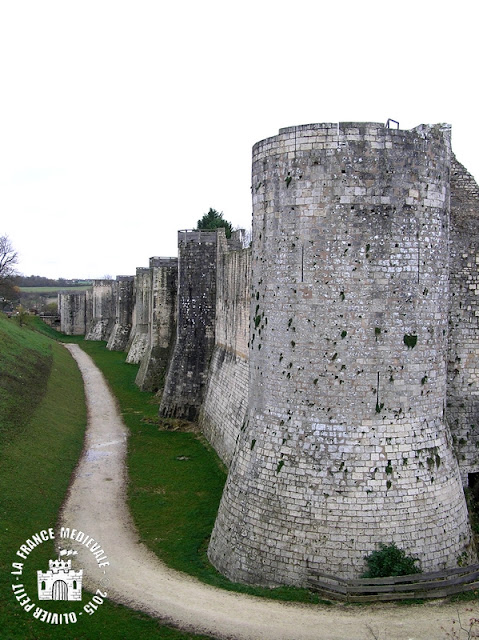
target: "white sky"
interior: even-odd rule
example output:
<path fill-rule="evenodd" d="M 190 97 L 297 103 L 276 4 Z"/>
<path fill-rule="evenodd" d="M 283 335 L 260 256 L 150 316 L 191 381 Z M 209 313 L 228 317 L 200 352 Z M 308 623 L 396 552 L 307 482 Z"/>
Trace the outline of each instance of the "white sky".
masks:
<path fill-rule="evenodd" d="M 398 120 L 404 130 L 422 123 L 449 122 L 452 126 L 453 148 L 459 160 L 479 179 L 479 122 L 477 108 L 477 17 L 473 2 L 341 0 L 244 0 L 236 3 L 224 1 L 72 0 L 0 0 L 0 235 L 7 233 L 20 255 L 19 270 L 25 274 L 74 278 L 135 273 L 136 266 L 147 266 L 150 255 L 177 256 L 177 229 L 193 228 L 210 206 L 222 212 L 236 226 L 251 226 L 251 148 L 255 142 L 278 133 L 279 128 L 315 122 Z"/>

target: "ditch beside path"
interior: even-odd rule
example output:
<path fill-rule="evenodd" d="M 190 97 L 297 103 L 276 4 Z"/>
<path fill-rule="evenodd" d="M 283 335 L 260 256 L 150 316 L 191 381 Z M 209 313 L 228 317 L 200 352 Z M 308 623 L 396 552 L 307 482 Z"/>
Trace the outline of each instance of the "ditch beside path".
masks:
<path fill-rule="evenodd" d="M 99 542 L 108 555 L 108 598 L 183 629 L 224 639 L 241 640 L 438 640 L 448 637 L 459 610 L 463 624 L 479 611 L 475 603 L 456 605 L 434 602 L 425 605 L 405 606 L 382 604 L 361 607 L 340 605 L 326 606 L 285 603 L 233 593 L 208 586 L 191 577 L 168 568 L 140 542 L 126 504 L 126 461 L 127 431 L 110 390 L 101 373 L 90 358 L 78 345 L 66 344 L 67 348 L 76 360 L 83 376 L 88 410 L 88 424 L 84 450 L 62 512 L 61 524 L 85 532 Z M 92 552 L 80 556 L 86 577 L 99 570 Z"/>

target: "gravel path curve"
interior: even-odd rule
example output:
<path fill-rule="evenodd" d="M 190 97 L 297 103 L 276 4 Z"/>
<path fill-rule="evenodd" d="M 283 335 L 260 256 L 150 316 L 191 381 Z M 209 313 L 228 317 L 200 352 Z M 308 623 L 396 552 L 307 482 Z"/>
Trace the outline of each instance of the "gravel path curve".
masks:
<path fill-rule="evenodd" d="M 102 545 L 110 563 L 105 569 L 108 582 L 108 598 L 149 614 L 174 626 L 223 639 L 246 640 L 438 640 L 446 638 L 459 609 L 464 623 L 479 610 L 475 605 L 452 605 L 435 602 L 426 605 L 405 607 L 390 605 L 377 605 L 364 607 L 344 606 L 319 606 L 275 602 L 225 591 L 208 586 L 186 575 L 169 569 L 140 542 L 126 504 L 126 458 L 127 430 L 118 411 L 116 403 L 101 373 L 87 354 L 73 343 L 67 347 L 77 362 L 83 376 L 88 408 L 88 425 L 84 450 L 62 512 L 61 524 L 87 533 Z M 91 552 L 79 556 L 86 576 L 98 571 L 98 563 Z"/>

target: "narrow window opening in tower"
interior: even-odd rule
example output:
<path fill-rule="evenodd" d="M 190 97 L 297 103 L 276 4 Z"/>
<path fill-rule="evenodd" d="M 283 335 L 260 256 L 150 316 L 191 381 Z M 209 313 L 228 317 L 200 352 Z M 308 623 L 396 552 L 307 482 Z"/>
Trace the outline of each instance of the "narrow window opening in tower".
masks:
<path fill-rule="evenodd" d="M 304 282 L 304 244 L 301 249 L 301 282 Z"/>

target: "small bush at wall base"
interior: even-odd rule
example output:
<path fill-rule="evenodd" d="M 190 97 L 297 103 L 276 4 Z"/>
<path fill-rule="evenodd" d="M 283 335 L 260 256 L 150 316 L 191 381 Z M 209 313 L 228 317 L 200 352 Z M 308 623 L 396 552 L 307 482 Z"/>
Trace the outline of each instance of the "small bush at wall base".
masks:
<path fill-rule="evenodd" d="M 381 543 L 380 549 L 373 552 L 365 558 L 368 568 L 367 572 L 363 574 L 363 578 L 375 578 L 405 575 L 421 573 L 421 569 L 417 565 L 418 559 L 406 555 L 404 551 L 398 548 L 395 544 L 385 545 Z"/>

